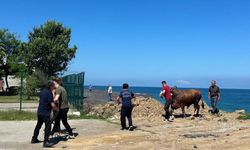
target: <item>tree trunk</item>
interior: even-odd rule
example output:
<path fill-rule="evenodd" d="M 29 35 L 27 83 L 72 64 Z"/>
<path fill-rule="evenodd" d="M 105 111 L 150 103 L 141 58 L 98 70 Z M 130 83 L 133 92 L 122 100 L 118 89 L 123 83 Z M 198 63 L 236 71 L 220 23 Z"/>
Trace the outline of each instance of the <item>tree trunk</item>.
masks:
<path fill-rule="evenodd" d="M 8 78 L 8 74 L 5 74 L 5 79 L 6 87 L 6 91 L 9 90 Z"/>

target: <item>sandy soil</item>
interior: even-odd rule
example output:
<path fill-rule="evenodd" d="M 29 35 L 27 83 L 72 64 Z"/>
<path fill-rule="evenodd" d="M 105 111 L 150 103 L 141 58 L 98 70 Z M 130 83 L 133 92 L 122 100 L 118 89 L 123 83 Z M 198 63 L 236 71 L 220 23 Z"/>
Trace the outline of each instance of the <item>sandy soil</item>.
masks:
<path fill-rule="evenodd" d="M 158 121 L 152 122 L 147 120 L 135 119 L 134 122 L 138 127 L 134 132 L 128 131 L 119 131 L 118 129 L 112 132 L 106 134 L 88 135 L 83 134 L 76 139 L 66 143 L 67 147 L 70 149 L 98 149 L 103 150 L 114 149 L 153 149 L 157 150 L 161 149 L 184 150 L 200 149 L 203 150 L 217 149 L 222 150 L 231 149 L 248 150 L 250 147 L 250 121 L 239 121 L 235 119 L 238 115 L 234 113 L 230 114 L 224 114 L 220 117 L 214 116 L 206 116 L 206 118 L 196 118 L 190 117 L 185 119 L 183 118 L 176 118 L 174 122 L 162 121 Z"/>
<path fill-rule="evenodd" d="M 95 120 L 71 120 L 69 121 L 74 131 L 80 133 L 75 139 L 71 139 L 67 141 L 63 140 L 56 144 L 54 149 L 84 149 L 89 150 L 93 149 L 97 150 L 124 149 L 157 149 L 155 150 L 164 149 L 182 150 L 203 149 L 217 149 L 221 150 L 232 149 L 247 150 L 250 146 L 250 121 L 241 121 L 234 119 L 239 115 L 235 113 L 225 113 L 218 117 L 207 114 L 206 117 L 198 118 L 189 117 L 185 119 L 183 118 L 176 118 L 174 122 L 170 122 L 162 120 L 151 121 L 146 119 L 134 119 L 134 123 L 139 127 L 134 131 L 119 131 L 120 125 L 115 123 L 110 123 L 105 121 Z M 36 122 L 34 121 L 1 121 L 0 124 L 1 128 L 0 133 L 0 149 L 42 149 L 42 144 L 31 145 L 30 141 Z M 42 140 L 43 133 L 41 132 L 39 139 Z M 113 122 L 118 122 L 118 120 L 113 120 Z"/>
<path fill-rule="evenodd" d="M 193 107 L 191 107 L 186 111 L 190 116 L 184 119 L 180 114 L 180 110 L 175 111 L 175 115 L 176 117 L 174 122 L 169 122 L 163 119 L 161 115 L 164 111 L 162 105 L 152 99 L 141 98 L 138 106 L 134 108 L 134 124 L 138 127 L 133 131 L 120 131 L 119 116 L 117 116 L 118 111 L 118 107 L 115 103 L 103 104 L 104 107 L 97 108 L 95 112 L 103 114 L 104 113 L 117 115 L 115 116 L 110 116 L 109 121 L 93 120 L 70 120 L 69 122 L 74 131 L 80 133 L 75 139 L 65 140 L 62 137 L 54 147 L 54 149 L 99 150 L 121 150 L 126 149 L 139 150 L 144 149 L 161 150 L 192 150 L 196 149 L 203 150 L 208 150 L 212 149 L 217 150 L 246 150 L 250 149 L 250 121 L 241 121 L 236 118 L 241 114 L 235 113 L 227 113 L 223 112 L 219 115 L 213 115 L 208 112 L 208 108 L 202 109 L 200 117 L 192 117 Z M 30 140 L 36 123 L 36 121 L 0 121 L 0 149 L 26 149 L 24 150 L 42 149 L 42 144 L 30 144 Z M 41 129 L 41 133 L 39 139 L 42 140 L 43 133 Z"/>

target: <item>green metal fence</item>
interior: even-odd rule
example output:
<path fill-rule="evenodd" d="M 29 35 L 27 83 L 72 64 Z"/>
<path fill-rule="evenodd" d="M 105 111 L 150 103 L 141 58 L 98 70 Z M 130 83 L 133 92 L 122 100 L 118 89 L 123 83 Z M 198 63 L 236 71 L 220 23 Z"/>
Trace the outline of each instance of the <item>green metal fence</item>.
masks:
<path fill-rule="evenodd" d="M 69 101 L 71 105 L 77 109 L 77 110 L 82 111 L 83 109 L 84 90 L 84 77 L 85 73 L 83 72 L 78 74 L 73 74 L 65 76 L 61 79 L 63 79 L 63 85 L 65 88 L 67 92 Z"/>

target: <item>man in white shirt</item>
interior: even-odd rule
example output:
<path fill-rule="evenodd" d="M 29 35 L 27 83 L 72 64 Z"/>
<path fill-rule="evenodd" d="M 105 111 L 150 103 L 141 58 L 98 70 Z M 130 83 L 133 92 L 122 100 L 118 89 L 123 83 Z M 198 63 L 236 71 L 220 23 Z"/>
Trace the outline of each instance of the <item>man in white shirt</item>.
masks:
<path fill-rule="evenodd" d="M 112 101 L 112 87 L 113 86 L 109 85 L 108 92 L 109 100 Z"/>

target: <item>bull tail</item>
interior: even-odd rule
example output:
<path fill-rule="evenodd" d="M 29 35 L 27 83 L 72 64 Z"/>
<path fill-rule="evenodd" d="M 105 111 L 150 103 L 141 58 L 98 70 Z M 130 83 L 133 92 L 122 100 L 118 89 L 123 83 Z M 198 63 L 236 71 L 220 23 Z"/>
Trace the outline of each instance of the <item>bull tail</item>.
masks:
<path fill-rule="evenodd" d="M 201 105 L 204 110 L 205 106 L 205 105 L 203 100 L 201 98 L 202 104 Z"/>
<path fill-rule="evenodd" d="M 204 110 L 205 106 L 204 101 L 202 97 L 202 95 L 200 95 L 200 100 L 202 103 L 201 102 L 201 106 Z"/>
<path fill-rule="evenodd" d="M 201 97 L 200 101 L 201 99 L 201 106 L 203 110 L 205 107 L 204 101 Z"/>

